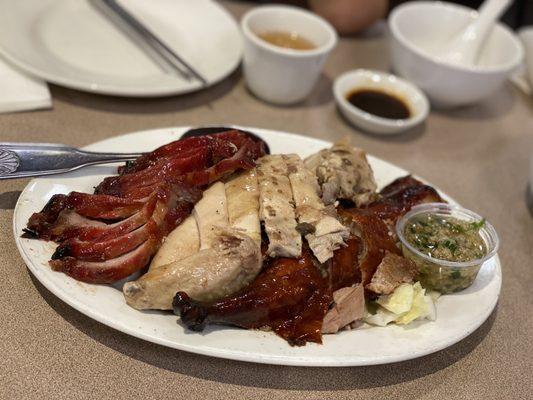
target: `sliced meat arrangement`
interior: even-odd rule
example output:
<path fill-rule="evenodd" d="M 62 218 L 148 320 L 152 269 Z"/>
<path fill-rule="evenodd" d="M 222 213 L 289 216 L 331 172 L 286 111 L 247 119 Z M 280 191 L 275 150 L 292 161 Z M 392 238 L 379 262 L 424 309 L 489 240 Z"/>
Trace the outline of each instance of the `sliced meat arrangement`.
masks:
<path fill-rule="evenodd" d="M 202 199 L 195 205 L 193 214 L 195 218 L 198 229 L 200 240 L 200 250 L 211 248 L 218 235 L 219 228 L 228 226 L 228 218 L 227 203 L 224 183 L 220 182 L 216 182 L 204 191 Z"/>
<path fill-rule="evenodd" d="M 216 146 L 220 146 L 220 141 L 230 143 L 234 146 L 234 150 L 239 149 L 246 148 L 249 158 L 255 159 L 265 154 L 266 144 L 255 135 L 250 135 L 245 132 L 235 129 L 224 132 L 200 136 L 191 137 L 169 143 L 126 164 L 125 166 L 119 167 L 119 174 L 121 175 L 134 173 L 143 170 L 156 164 L 162 160 L 175 158 L 177 156 L 185 157 L 189 154 L 201 148 L 210 148 L 212 152 Z M 220 152 L 218 156 L 221 161 Z M 230 155 L 234 154 L 233 151 Z"/>
<path fill-rule="evenodd" d="M 111 283 L 121 279 L 146 266 L 165 238 L 171 231 L 189 216 L 194 205 L 201 196 L 201 188 L 241 169 L 249 169 L 255 166 L 254 160 L 264 154 L 264 144 L 237 130 L 199 138 L 189 138 L 168 144 L 144 156 L 120 169 L 121 175 L 105 179 L 96 189 L 95 195 L 74 192 L 67 195 L 54 195 L 41 212 L 32 215 L 25 231 L 25 236 L 48 240 L 53 240 L 60 243 L 50 263 L 52 268 L 66 273 L 79 280 L 94 283 Z"/>
<path fill-rule="evenodd" d="M 174 312 L 181 317 L 183 323 L 190 329 L 200 331 L 209 323 L 233 325 L 249 329 L 271 329 L 293 345 L 303 345 L 307 342 L 321 342 L 321 333 L 335 333 L 362 317 L 364 308 L 364 294 L 373 295 L 391 292 L 403 282 L 410 282 L 417 272 L 412 263 L 404 258 L 385 222 L 372 210 L 382 200 L 378 200 L 365 208 L 338 209 L 341 220 L 350 230 L 351 236 L 345 240 L 345 245 L 334 251 L 333 257 L 325 263 L 318 262 L 307 245 L 303 245 L 300 259 L 288 258 L 267 259 L 262 271 L 250 284 L 234 294 L 213 302 L 202 302 L 191 299 L 186 291 L 179 291 L 174 298 Z M 406 210 L 421 201 L 415 186 L 424 186 L 411 178 L 405 178 L 404 183 L 409 182 L 404 196 L 392 197 L 388 205 L 397 210 Z M 386 195 L 390 187 L 385 188 Z"/>
<path fill-rule="evenodd" d="M 185 291 L 195 300 L 215 300 L 239 290 L 249 283 L 259 273 L 262 263 L 260 240 L 259 211 L 259 196 L 254 169 L 237 175 L 225 183 L 217 182 L 204 191 L 203 197 L 194 207 L 193 215 L 170 234 L 158 253 L 163 252 L 163 257 L 155 258 L 149 271 L 134 282 L 127 282 L 122 289 L 128 305 L 138 309 L 172 309 L 172 299 L 177 291 Z M 189 244 L 190 248 L 184 248 L 184 244 Z M 176 248 L 183 250 L 176 252 Z M 159 264 L 164 261 L 164 265 Z"/>
<path fill-rule="evenodd" d="M 308 247 L 304 244 L 300 259 L 288 258 L 268 258 L 265 262 L 262 270 L 255 280 L 238 292 L 215 302 L 200 302 L 193 300 L 186 291 L 177 292 L 173 302 L 174 312 L 181 317 L 183 323 L 192 330 L 201 331 L 208 324 L 228 324 L 250 329 L 265 329 L 273 331 L 293 345 L 303 345 L 307 342 L 321 343 L 324 317 L 334 302 L 333 293 L 343 285 L 349 286 L 358 283 L 357 262 L 357 253 L 353 252 L 337 257 L 342 248 L 336 251 L 334 257 L 327 264 L 319 264 Z M 358 314 L 357 309 L 341 304 L 343 322 Z M 346 278 L 334 281 L 333 276 Z M 347 243 L 355 243 L 349 239 Z"/>
<path fill-rule="evenodd" d="M 196 186 L 202 186 L 214 182 L 238 169 L 249 169 L 254 167 L 253 161 L 264 154 L 264 143 L 258 141 L 243 133 L 235 130 L 223 133 L 189 138 L 171 143 L 161 147 L 120 169 L 121 175 L 107 178 L 95 188 L 95 194 L 107 194 L 120 197 L 133 197 L 137 198 L 154 185 L 165 180 L 173 180 L 179 177 Z"/>
<path fill-rule="evenodd" d="M 316 176 L 304 166 L 303 162 L 298 155 L 292 154 L 290 155 L 284 155 L 283 159 L 287 165 L 289 181 L 290 181 L 298 224 L 297 228 L 305 237 L 313 253 L 320 263 L 323 263 L 332 257 L 334 251 L 341 247 L 349 236 L 349 232 L 348 228 L 341 224 L 337 218 L 336 211 L 334 207 L 327 209 L 318 194 L 319 188 Z"/>
<path fill-rule="evenodd" d="M 147 203 L 153 203 L 152 212 L 142 226 L 119 235 L 109 235 L 108 229 L 103 226 L 97 235 L 86 235 L 84 240 L 73 236 L 59 245 L 50 262 L 53 269 L 67 274 L 78 280 L 94 283 L 110 283 L 124 278 L 147 265 L 159 247 L 164 236 L 189 215 L 194 203 L 200 196 L 200 192 L 196 191 L 195 196 L 191 198 L 190 194 L 184 199 L 182 187 L 175 184 L 162 184 Z"/>
<path fill-rule="evenodd" d="M 339 199 L 349 200 L 359 207 L 374 201 L 377 197 L 377 187 L 371 167 L 367 160 L 365 152 L 350 145 L 348 140 L 341 140 L 333 145 L 331 148 L 322 150 L 317 153 L 306 158 L 305 163 L 306 167 L 316 175 L 322 191 L 322 198 L 325 204 L 332 204 Z"/>
<path fill-rule="evenodd" d="M 190 329 L 200 331 L 208 324 L 228 324 L 244 328 L 272 330 L 293 345 L 303 345 L 307 342 L 321 343 L 323 334 L 346 329 L 363 316 L 366 297 L 390 294 L 401 284 L 414 282 L 417 272 L 415 265 L 403 257 L 396 242 L 394 227 L 397 219 L 419 203 L 442 200 L 436 190 L 409 176 L 398 179 L 378 193 L 372 170 L 363 151 L 343 141 L 304 160 L 294 154 L 265 156 L 265 144 L 256 137 L 235 130 L 221 133 L 189 138 L 167 144 L 119 168 L 119 175 L 104 179 L 91 194 L 75 192 L 53 196 L 40 213 L 33 214 L 27 225 L 26 236 L 59 242 L 50 262 L 51 267 L 82 281 L 94 283 L 112 283 L 127 277 L 150 264 L 148 271 L 138 279 L 124 284 L 123 291 L 126 303 L 137 309 L 173 310 Z"/>

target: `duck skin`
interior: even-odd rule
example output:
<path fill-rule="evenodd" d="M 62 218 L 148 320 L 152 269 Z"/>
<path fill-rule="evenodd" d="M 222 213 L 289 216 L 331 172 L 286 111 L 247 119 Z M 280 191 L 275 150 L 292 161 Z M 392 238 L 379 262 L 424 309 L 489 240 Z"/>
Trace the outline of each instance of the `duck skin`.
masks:
<path fill-rule="evenodd" d="M 339 213 L 345 225 L 349 226 L 352 234 L 360 238 L 359 265 L 361 276 L 361 281 L 363 285 L 370 283 L 371 279 L 386 253 L 387 252 L 400 255 L 401 253 L 394 240 L 390 234 L 386 224 L 379 218 L 365 210 L 356 208 L 348 209 L 339 208 Z"/>
<path fill-rule="evenodd" d="M 263 329 L 272 330 L 293 345 L 303 345 L 307 342 L 321 343 L 321 330 L 323 318 L 332 300 L 332 293 L 327 275 L 324 276 L 316 265 L 309 250 L 304 248 L 300 259 L 288 258 L 272 259 L 254 281 L 242 290 L 233 295 L 212 303 L 195 302 L 184 292 L 177 292 L 173 302 L 174 312 L 181 317 L 184 324 L 192 330 L 201 331 L 208 324 L 227 324 L 249 329 Z"/>
<path fill-rule="evenodd" d="M 385 221 L 392 231 L 394 231 L 394 226 L 399 218 L 408 212 L 414 206 L 419 204 L 431 202 L 445 202 L 433 187 L 426 185 L 409 175 L 398 179 L 383 188 L 380 192 L 380 198 L 364 207 L 365 210 Z"/>
<path fill-rule="evenodd" d="M 192 300 L 184 291 L 176 293 L 173 303 L 174 313 L 180 316 L 183 323 L 191 330 L 202 331 L 207 324 L 225 324 L 250 329 L 270 329 L 293 345 L 303 345 L 307 342 L 321 343 L 322 333 L 336 331 L 362 313 L 362 296 L 363 288 L 373 282 L 369 287 L 376 289 L 377 284 L 386 285 L 387 289 L 406 279 L 386 272 L 385 267 L 392 258 L 396 262 L 405 262 L 386 224 L 380 217 L 380 212 L 390 209 L 390 216 L 397 218 L 419 202 L 441 198 L 434 189 L 422 184 L 411 177 L 406 177 L 392 183 L 382 191 L 381 199 L 363 208 L 338 208 L 339 215 L 344 224 L 350 228 L 351 235 L 346 241 L 346 246 L 336 250 L 332 258 L 324 264 L 319 264 L 307 246 L 303 246 L 300 259 L 288 258 L 268 259 L 262 271 L 252 283 L 237 293 L 215 302 L 200 302 Z M 355 306 L 346 307 L 346 301 L 350 302 L 355 298 L 359 300 Z M 338 314 L 332 325 L 333 316 L 329 313 L 336 308 Z M 372 282 L 378 268 L 382 269 L 379 276 Z"/>
<path fill-rule="evenodd" d="M 292 345 L 301 346 L 309 342 L 322 343 L 322 328 L 324 317 L 333 301 L 334 290 L 360 282 L 360 275 L 358 271 L 357 238 L 351 238 L 347 240 L 347 247 L 337 250 L 331 260 L 324 264 L 319 264 L 308 247 L 303 245 L 301 258 L 283 258 L 267 259 L 262 271 L 249 285 L 235 294 L 218 301 L 209 303 L 193 301 L 185 292 L 178 292 L 174 298 L 173 305 L 174 313 L 180 316 L 183 323 L 191 330 L 202 331 L 207 324 L 221 324 L 232 325 L 248 329 L 264 329 L 273 331 Z"/>

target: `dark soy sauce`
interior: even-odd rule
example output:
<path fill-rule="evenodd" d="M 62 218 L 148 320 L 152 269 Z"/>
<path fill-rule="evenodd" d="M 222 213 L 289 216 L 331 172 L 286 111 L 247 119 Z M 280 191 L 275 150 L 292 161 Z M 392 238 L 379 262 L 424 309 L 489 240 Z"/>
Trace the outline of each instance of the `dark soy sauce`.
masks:
<path fill-rule="evenodd" d="M 382 118 L 393 119 L 406 119 L 410 117 L 411 113 L 408 107 L 403 100 L 395 96 L 379 90 L 369 89 L 357 89 L 347 94 L 346 99 L 354 106 L 364 111 Z"/>

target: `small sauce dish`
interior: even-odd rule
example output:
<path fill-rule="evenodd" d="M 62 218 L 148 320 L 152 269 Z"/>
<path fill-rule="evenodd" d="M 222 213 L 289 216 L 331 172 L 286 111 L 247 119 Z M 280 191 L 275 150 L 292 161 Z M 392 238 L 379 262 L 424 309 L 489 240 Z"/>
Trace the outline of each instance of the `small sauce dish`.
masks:
<path fill-rule="evenodd" d="M 352 124 L 369 132 L 386 135 L 399 133 L 409 129 L 423 122 L 429 114 L 429 103 L 426 97 L 417 87 L 405 80 L 391 74 L 371 70 L 357 69 L 343 74 L 335 80 L 333 89 L 336 102 L 341 112 Z M 349 101 L 349 97 L 358 92 L 375 92 L 382 95 L 377 97 L 389 97 L 404 104 L 409 112 L 409 117 L 401 119 L 384 118 L 355 106 Z M 390 107 L 390 103 L 384 102 L 382 107 Z"/>
<path fill-rule="evenodd" d="M 478 214 L 463 208 L 445 203 L 425 203 L 414 207 L 397 221 L 396 232 L 402 246 L 402 251 L 405 257 L 415 262 L 419 270 L 417 278 L 424 288 L 438 291 L 443 294 L 460 291 L 472 285 L 482 265 L 495 256 L 499 247 L 499 238 L 493 226 Z M 472 240 L 475 236 L 483 245 L 483 252 L 471 245 L 478 243 Z M 432 257 L 433 252 L 437 254 L 448 254 L 452 258 Z M 425 231 L 419 230 L 421 225 Z"/>

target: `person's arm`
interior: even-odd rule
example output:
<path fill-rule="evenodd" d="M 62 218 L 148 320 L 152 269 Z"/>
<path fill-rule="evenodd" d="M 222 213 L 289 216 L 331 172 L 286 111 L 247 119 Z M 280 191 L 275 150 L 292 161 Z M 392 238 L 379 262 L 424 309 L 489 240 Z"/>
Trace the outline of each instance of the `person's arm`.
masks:
<path fill-rule="evenodd" d="M 368 27 L 381 18 L 385 17 L 388 11 L 389 4 L 389 0 L 308 0 L 308 4 L 310 9 L 330 22 L 337 30 L 341 34 L 351 34 L 356 33 Z"/>

